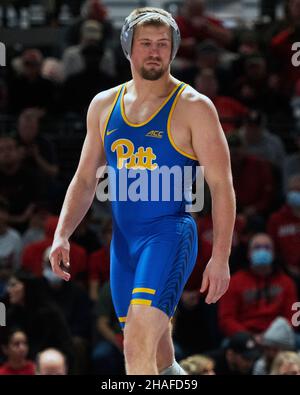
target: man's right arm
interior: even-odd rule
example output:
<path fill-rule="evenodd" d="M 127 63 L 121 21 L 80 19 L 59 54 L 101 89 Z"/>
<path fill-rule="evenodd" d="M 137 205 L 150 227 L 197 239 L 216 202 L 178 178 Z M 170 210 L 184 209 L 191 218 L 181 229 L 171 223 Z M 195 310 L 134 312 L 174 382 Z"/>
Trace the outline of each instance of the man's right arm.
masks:
<path fill-rule="evenodd" d="M 62 269 L 60 265 L 61 260 L 65 267 L 69 268 L 69 244 L 68 240 L 87 212 L 92 203 L 95 193 L 98 181 L 96 177 L 97 169 L 106 164 L 106 160 L 100 131 L 104 124 L 103 119 L 107 117 L 109 108 L 112 102 L 111 98 L 113 90 L 98 94 L 92 101 L 89 107 L 87 117 L 87 132 L 83 146 L 78 167 L 67 191 L 61 212 L 52 247 L 50 257 L 51 264 L 54 272 L 66 281 L 70 279 L 70 274 Z"/>

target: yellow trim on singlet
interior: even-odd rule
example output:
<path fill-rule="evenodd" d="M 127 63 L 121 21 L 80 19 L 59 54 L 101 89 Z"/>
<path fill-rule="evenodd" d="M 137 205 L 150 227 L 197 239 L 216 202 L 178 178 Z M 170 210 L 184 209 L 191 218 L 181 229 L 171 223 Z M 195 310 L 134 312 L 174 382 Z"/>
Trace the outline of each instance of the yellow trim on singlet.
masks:
<path fill-rule="evenodd" d="M 178 152 L 184 156 L 194 160 L 197 160 L 198 162 L 198 158 L 197 158 L 192 155 L 185 152 L 176 145 L 171 134 L 170 126 L 171 124 L 171 118 L 173 114 L 175 107 L 178 101 L 181 94 L 186 87 L 187 85 L 186 83 L 179 91 L 173 103 L 168 117 L 167 128 L 167 132 L 169 140 L 174 149 Z"/>
<path fill-rule="evenodd" d="M 151 300 L 141 299 L 132 299 L 131 302 L 132 305 L 144 305 L 151 306 L 152 302 Z"/>
<path fill-rule="evenodd" d="M 147 288 L 135 288 L 132 292 L 132 294 L 139 293 L 146 293 L 154 295 L 156 292 L 156 290 Z"/>
<path fill-rule="evenodd" d="M 167 103 L 181 84 L 181 81 L 172 91 L 157 110 L 146 120 L 144 122 L 136 124 L 129 121 L 127 117 L 125 112 L 124 101 L 124 96 L 127 84 L 128 83 L 123 84 L 125 85 L 122 93 L 121 100 L 121 106 L 120 104 L 121 110 L 121 114 L 123 119 L 126 124 L 132 127 L 140 127 L 145 125 L 151 121 L 162 109 Z"/>
<path fill-rule="evenodd" d="M 128 317 L 120 317 L 118 318 L 120 323 L 122 323 L 126 322 L 127 318 Z"/>
<path fill-rule="evenodd" d="M 115 106 L 118 99 L 123 86 L 124 85 L 121 85 L 117 92 L 115 97 L 108 114 L 104 124 L 103 130 L 104 130 L 102 134 L 101 132 L 101 136 L 103 144 L 104 144 L 104 141 L 106 133 L 107 126 L 110 119 L 110 118 Z"/>

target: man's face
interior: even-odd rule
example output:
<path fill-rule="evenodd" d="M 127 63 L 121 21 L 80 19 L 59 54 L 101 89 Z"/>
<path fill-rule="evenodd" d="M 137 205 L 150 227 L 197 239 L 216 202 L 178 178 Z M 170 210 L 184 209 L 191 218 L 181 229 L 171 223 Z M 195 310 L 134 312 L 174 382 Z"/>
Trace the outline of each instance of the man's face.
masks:
<path fill-rule="evenodd" d="M 292 18 L 294 21 L 298 21 L 300 24 L 300 0 L 290 0 L 289 5 L 289 13 Z"/>
<path fill-rule="evenodd" d="M 16 331 L 10 340 L 10 341 L 7 348 L 7 355 L 12 358 L 16 360 L 21 361 L 25 359 L 28 353 L 28 344 L 26 335 L 23 332 L 19 331 L 17 333 Z"/>
<path fill-rule="evenodd" d="M 238 373 L 243 374 L 250 374 L 254 363 L 255 362 L 251 359 L 246 358 L 240 354 L 232 350 L 227 350 L 227 359 L 230 365 L 232 370 Z"/>
<path fill-rule="evenodd" d="M 23 111 L 18 120 L 18 126 L 19 134 L 23 142 L 27 143 L 31 143 L 35 138 L 38 133 L 38 116 L 35 110 L 28 109 L 24 111 Z"/>
<path fill-rule="evenodd" d="M 274 248 L 272 239 L 266 234 L 259 234 L 255 236 L 254 236 L 250 242 L 248 253 L 248 256 L 251 262 L 251 257 L 254 253 L 261 250 L 266 251 L 270 253 L 274 256 Z M 254 265 L 252 262 L 251 267 L 252 271 L 261 276 L 265 276 L 269 275 L 272 271 L 272 262 L 269 264 Z"/>
<path fill-rule="evenodd" d="M 142 25 L 137 27 L 134 33 L 131 58 L 131 63 L 134 68 L 143 79 L 153 81 L 160 79 L 169 69 L 171 59 L 172 43 L 172 37 L 171 28 L 167 26 Z"/>
<path fill-rule="evenodd" d="M 0 139 L 0 166 L 12 166 L 16 164 L 19 160 L 20 159 L 20 155 L 19 150 L 14 139 L 5 137 L 1 138 Z"/>

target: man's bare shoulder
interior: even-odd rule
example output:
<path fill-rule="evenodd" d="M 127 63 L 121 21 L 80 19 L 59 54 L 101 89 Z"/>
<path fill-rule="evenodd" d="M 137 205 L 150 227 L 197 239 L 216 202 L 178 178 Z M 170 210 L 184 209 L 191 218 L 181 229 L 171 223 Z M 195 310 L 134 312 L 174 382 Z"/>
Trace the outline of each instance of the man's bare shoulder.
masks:
<path fill-rule="evenodd" d="M 189 85 L 188 84 L 181 94 L 179 102 L 181 106 L 184 106 L 189 113 L 195 111 L 203 110 L 204 111 L 214 108 L 214 106 L 211 100 L 206 96 L 202 94 L 195 89 Z"/>
<path fill-rule="evenodd" d="M 97 107 L 100 108 L 104 109 L 112 104 L 118 92 L 122 85 L 117 85 L 119 86 L 116 86 L 104 91 L 102 91 L 95 96 L 92 101 L 92 104 Z"/>

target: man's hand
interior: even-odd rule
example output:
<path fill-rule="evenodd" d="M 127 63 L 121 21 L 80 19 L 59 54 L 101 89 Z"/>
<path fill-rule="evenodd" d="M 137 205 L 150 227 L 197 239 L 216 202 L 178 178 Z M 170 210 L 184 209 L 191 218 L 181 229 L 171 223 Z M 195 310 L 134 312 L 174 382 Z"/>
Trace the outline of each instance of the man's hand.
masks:
<path fill-rule="evenodd" d="M 69 280 L 71 276 L 66 270 L 68 270 L 70 266 L 69 259 L 70 244 L 67 239 L 55 239 L 52 246 L 49 258 L 51 263 L 52 269 L 55 274 L 66 281 L 70 281 Z"/>
<path fill-rule="evenodd" d="M 215 303 L 224 295 L 228 288 L 230 279 L 230 274 L 229 267 L 228 263 L 223 261 L 221 262 L 215 260 L 215 259 L 211 258 L 203 274 L 203 278 L 201 287 L 200 292 L 203 293 L 208 290 L 207 296 L 205 300 L 207 304 Z"/>

